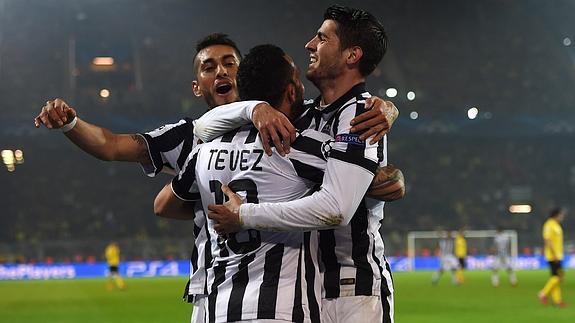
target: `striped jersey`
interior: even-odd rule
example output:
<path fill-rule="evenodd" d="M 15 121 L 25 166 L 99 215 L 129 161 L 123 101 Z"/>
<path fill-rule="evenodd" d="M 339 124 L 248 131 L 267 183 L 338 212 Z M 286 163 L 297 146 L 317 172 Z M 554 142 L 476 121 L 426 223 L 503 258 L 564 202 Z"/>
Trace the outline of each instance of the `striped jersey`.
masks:
<path fill-rule="evenodd" d="M 454 252 L 454 240 L 450 237 L 445 237 L 440 239 L 439 243 L 440 255 L 442 257 L 453 256 Z"/>
<path fill-rule="evenodd" d="M 495 248 L 499 257 L 509 257 L 510 251 L 510 236 L 507 234 L 503 232 L 499 232 L 495 234 L 494 240 Z"/>
<path fill-rule="evenodd" d="M 176 174 L 180 172 L 188 156 L 197 145 L 199 141 L 193 134 L 194 125 L 192 119 L 185 118 L 176 123 L 164 125 L 156 129 L 149 132 L 139 134 L 145 139 L 152 164 L 150 165 L 141 164 L 144 171 L 148 176 L 153 177 L 161 172 L 174 173 Z M 206 293 L 205 265 L 206 261 L 210 262 L 210 257 L 205 252 L 205 247 L 206 235 L 204 231 L 205 225 L 205 217 L 203 208 L 201 203 L 195 203 L 194 210 L 195 215 L 193 228 L 194 244 L 190 258 L 190 279 L 185 289 L 184 296 L 191 302 L 194 295 L 201 295 Z"/>
<path fill-rule="evenodd" d="M 208 293 L 206 311 L 209 322 L 228 322 L 245 320 L 272 319 L 299 322 L 319 322 L 320 284 L 317 262 L 317 238 L 314 232 L 276 232 L 251 229 L 220 237 L 213 229 L 214 221 L 207 219 L 206 224 L 207 246 L 211 251 L 211 264 L 207 266 L 207 281 Z M 189 157 L 180 173 L 171 183 L 174 194 L 184 200 L 198 198 L 191 185 L 196 181 L 206 213 L 208 204 L 223 204 L 225 197 L 221 188 L 224 184 L 244 198 L 247 203 L 281 202 L 299 199 L 313 192 L 321 181 L 327 158 L 321 149 L 331 136 L 309 130 L 302 132 L 296 140 L 289 154 L 285 158 L 276 153 L 271 156 L 265 155 L 257 130 L 251 125 L 236 129 L 197 147 Z"/>
<path fill-rule="evenodd" d="M 380 232 L 384 203 L 364 197 L 348 225 L 334 229 L 319 231 L 319 243 L 323 276 L 324 298 L 332 298 L 359 295 L 390 295 L 393 291 L 390 267 L 384 255 L 384 242 Z M 328 156 L 350 164 L 346 167 L 361 167 L 374 174 L 377 167 L 387 165 L 386 137 L 373 146 L 359 139 L 359 134 L 350 134 L 350 121 L 365 111 L 365 99 L 371 96 L 367 91 L 364 83 L 360 83 L 327 107 L 320 107 L 320 97 L 313 101 L 310 107 L 295 125 L 299 129 L 314 129 L 336 138 Z M 345 177 L 344 169 L 340 175 L 353 186 L 353 179 Z"/>

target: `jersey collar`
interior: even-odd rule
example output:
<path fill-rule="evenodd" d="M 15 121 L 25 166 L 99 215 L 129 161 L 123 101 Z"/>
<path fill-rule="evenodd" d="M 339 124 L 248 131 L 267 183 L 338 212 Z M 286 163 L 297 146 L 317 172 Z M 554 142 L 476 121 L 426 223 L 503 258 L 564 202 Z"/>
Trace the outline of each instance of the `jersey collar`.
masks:
<path fill-rule="evenodd" d="M 326 107 L 320 111 L 318 108 L 320 105 L 321 100 L 321 96 L 318 96 L 314 101 L 314 109 L 322 114 L 327 114 L 336 110 L 340 108 L 347 102 L 353 98 L 358 96 L 367 91 L 365 82 L 361 82 L 352 87 L 352 88 L 343 95 Z"/>

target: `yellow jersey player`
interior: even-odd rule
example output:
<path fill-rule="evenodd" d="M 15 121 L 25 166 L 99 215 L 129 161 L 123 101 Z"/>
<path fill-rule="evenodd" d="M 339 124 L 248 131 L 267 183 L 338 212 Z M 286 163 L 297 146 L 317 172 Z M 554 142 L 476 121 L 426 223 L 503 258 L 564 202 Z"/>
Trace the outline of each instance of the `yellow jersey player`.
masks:
<path fill-rule="evenodd" d="M 554 304 L 559 307 L 565 307 L 565 304 L 562 299 L 560 284 L 564 276 L 564 272 L 562 268 L 563 250 L 563 233 L 561 223 L 565 216 L 565 211 L 558 208 L 552 210 L 549 216 L 543 225 L 544 255 L 550 266 L 551 276 L 548 280 L 543 289 L 539 292 L 538 297 L 542 304 L 547 305 L 548 299 L 548 295 L 550 295 Z"/>
<path fill-rule="evenodd" d="M 456 278 L 459 284 L 464 283 L 464 276 L 463 271 L 466 267 L 467 245 L 463 229 L 460 229 L 456 235 L 454 240 L 455 246 L 455 255 L 459 263 L 459 267 L 456 271 Z"/>
<path fill-rule="evenodd" d="M 109 269 L 109 273 L 107 283 L 107 289 L 109 290 L 113 289 L 114 284 L 118 288 L 122 290 L 125 288 L 125 284 L 119 273 L 120 254 L 120 250 L 118 245 L 115 241 L 111 241 L 107 246 L 105 250 L 105 255 L 106 259 Z"/>

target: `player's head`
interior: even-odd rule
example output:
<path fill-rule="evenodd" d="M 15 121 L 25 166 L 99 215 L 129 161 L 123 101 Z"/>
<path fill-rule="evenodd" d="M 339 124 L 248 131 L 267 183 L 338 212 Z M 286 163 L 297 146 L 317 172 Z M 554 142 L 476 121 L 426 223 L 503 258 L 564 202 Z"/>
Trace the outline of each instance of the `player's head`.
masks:
<path fill-rule="evenodd" d="M 335 79 L 342 74 L 351 71 L 357 73 L 359 77 L 365 77 L 372 73 L 383 57 L 387 49 L 388 40 L 382 24 L 371 14 L 363 10 L 335 5 L 325 9 L 324 20 L 317 33 L 305 46 L 310 54 L 310 62 L 306 75 L 316 85 L 323 80 Z"/>
<path fill-rule="evenodd" d="M 203 97 L 209 108 L 237 101 L 238 99 L 236 80 L 237 69 L 241 59 L 241 54 L 235 43 L 225 34 L 215 33 L 207 36 L 198 42 L 196 48 L 196 53 L 194 57 L 194 69 L 195 79 L 192 83 L 193 94 L 197 97 Z"/>
<path fill-rule="evenodd" d="M 299 77 L 299 72 L 291 57 L 285 53 L 282 49 L 274 45 L 268 44 L 254 46 L 243 59 L 237 74 L 237 79 L 239 95 L 242 100 L 260 100 L 265 101 L 291 118 L 296 117 L 301 111 L 303 100 L 304 87 Z"/>
<path fill-rule="evenodd" d="M 559 222 L 562 222 L 565 216 L 565 210 L 561 208 L 555 208 L 550 211 L 549 218 L 553 218 Z"/>

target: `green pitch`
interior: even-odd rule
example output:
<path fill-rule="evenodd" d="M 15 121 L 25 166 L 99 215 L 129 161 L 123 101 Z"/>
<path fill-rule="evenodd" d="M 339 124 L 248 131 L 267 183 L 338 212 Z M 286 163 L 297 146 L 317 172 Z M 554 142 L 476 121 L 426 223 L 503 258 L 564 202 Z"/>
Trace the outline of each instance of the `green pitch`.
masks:
<path fill-rule="evenodd" d="M 116 323 L 189 322 L 191 306 L 180 299 L 186 281 L 184 277 L 173 278 L 127 279 L 127 291 L 106 291 L 105 280 L 15 281 L 0 282 L 0 321 L 10 323 L 72 323 L 81 322 Z M 491 288 L 489 272 L 485 271 L 466 272 L 466 283 L 461 286 L 451 286 L 449 274 L 444 275 L 438 286 L 431 286 L 431 272 L 396 273 L 394 277 L 396 289 L 396 322 L 403 323 L 497 322 L 575 322 L 575 271 L 568 271 L 563 286 L 564 299 L 572 306 L 565 309 L 541 306 L 537 301 L 536 293 L 543 285 L 548 276 L 548 271 L 523 271 L 518 273 L 519 287 L 508 286 L 504 273 L 501 277 L 501 287 Z"/>

